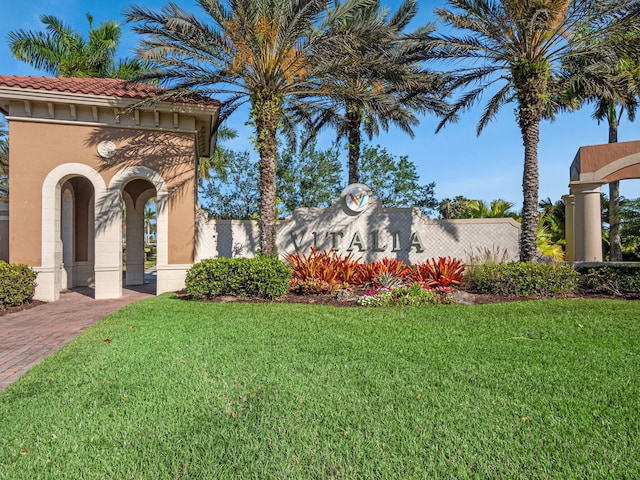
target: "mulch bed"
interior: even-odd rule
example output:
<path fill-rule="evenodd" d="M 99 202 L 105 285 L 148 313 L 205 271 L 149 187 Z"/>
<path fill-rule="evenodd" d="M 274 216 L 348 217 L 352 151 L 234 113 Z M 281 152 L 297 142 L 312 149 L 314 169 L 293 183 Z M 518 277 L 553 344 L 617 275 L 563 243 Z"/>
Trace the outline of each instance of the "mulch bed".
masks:
<path fill-rule="evenodd" d="M 290 293 L 283 297 L 273 301 L 260 298 L 251 298 L 227 296 L 222 296 L 206 301 L 210 302 L 227 303 L 270 303 L 272 302 L 279 303 L 309 304 L 335 306 L 338 307 L 358 307 L 355 299 L 346 300 L 337 298 L 336 294 L 301 295 Z M 489 304 L 519 301 L 529 301 L 542 299 L 539 297 L 525 297 L 514 295 L 506 295 L 474 294 L 463 292 L 464 301 L 458 300 L 458 303 L 469 304 Z M 566 298 L 594 298 L 628 300 L 640 300 L 640 292 L 617 296 L 600 294 L 596 295 L 574 295 Z M 47 302 L 36 300 L 32 300 L 29 304 L 12 307 L 0 308 L 0 317 L 6 315 L 36 307 Z M 175 294 L 180 298 L 186 300 L 192 299 L 182 291 Z"/>
<path fill-rule="evenodd" d="M 310 304 L 334 306 L 339 307 L 359 307 L 355 299 L 351 300 L 339 300 L 335 294 L 301 295 L 290 293 L 283 297 L 272 301 L 267 299 L 226 296 L 215 297 L 204 302 L 225 303 L 281 303 Z M 514 295 L 474 294 L 462 292 L 464 300 L 460 299 L 456 303 L 471 305 L 489 304 L 520 301 L 531 301 L 544 299 L 540 297 L 526 297 Z M 623 296 L 593 295 L 573 295 L 565 298 L 595 298 L 629 300 L 640 300 L 640 293 Z M 180 299 L 191 300 L 191 298 L 183 292 L 175 292 Z"/>
<path fill-rule="evenodd" d="M 0 308 L 0 316 L 8 315 L 14 313 L 32 308 L 43 304 L 47 302 L 36 300 L 32 300 L 30 303 L 22 305 L 3 308 Z"/>

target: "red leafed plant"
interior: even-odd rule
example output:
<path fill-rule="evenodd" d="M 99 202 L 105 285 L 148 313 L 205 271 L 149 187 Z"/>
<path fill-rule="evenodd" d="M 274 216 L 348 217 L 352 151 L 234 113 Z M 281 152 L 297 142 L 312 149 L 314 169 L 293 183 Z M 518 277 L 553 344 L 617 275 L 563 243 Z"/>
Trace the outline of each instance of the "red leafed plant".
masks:
<path fill-rule="evenodd" d="M 357 276 L 358 282 L 361 284 L 369 284 L 378 287 L 381 285 L 376 285 L 376 278 L 382 274 L 387 274 L 399 279 L 405 279 L 411 274 L 411 267 L 402 261 L 395 258 L 388 258 L 386 257 L 374 262 L 361 264 Z"/>
<path fill-rule="evenodd" d="M 341 256 L 337 251 L 320 251 L 313 247 L 308 255 L 304 255 L 299 252 L 287 255 L 286 259 L 291 267 L 294 280 L 303 281 L 317 280 L 331 284 L 353 284 L 355 275 L 359 270 L 361 263 L 360 258 L 353 258 L 352 252 L 345 256 Z"/>
<path fill-rule="evenodd" d="M 413 265 L 409 278 L 414 281 L 429 287 L 449 287 L 459 285 L 463 277 L 464 265 L 460 260 L 448 257 L 433 258 L 421 264 Z"/>

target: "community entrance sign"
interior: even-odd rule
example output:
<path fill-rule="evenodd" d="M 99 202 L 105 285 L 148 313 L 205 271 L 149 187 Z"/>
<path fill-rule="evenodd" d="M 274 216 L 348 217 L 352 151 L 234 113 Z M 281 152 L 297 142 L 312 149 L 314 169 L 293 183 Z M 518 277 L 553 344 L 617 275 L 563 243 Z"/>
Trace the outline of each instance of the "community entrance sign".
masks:
<path fill-rule="evenodd" d="M 470 255 L 487 252 L 499 252 L 509 260 L 516 260 L 519 256 L 520 224 L 510 218 L 451 220 L 431 220 L 416 208 L 382 208 L 366 185 L 354 184 L 347 187 L 330 208 L 301 208 L 294 211 L 292 216 L 280 221 L 278 225 L 278 251 L 283 255 L 296 252 L 308 253 L 312 247 L 322 250 L 332 250 L 346 255 L 350 253 L 367 261 L 374 261 L 386 257 L 394 257 L 411 264 L 423 262 L 433 257 L 450 256 L 466 261 Z M 247 220 L 208 220 L 203 212 L 198 223 L 198 258 L 255 256 L 258 248 L 258 222 Z"/>

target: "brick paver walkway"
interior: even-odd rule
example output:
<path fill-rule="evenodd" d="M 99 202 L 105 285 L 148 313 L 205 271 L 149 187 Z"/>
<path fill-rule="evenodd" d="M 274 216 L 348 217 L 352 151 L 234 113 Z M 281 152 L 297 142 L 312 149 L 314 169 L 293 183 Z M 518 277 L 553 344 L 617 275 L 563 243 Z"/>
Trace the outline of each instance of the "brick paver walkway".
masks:
<path fill-rule="evenodd" d="M 76 289 L 61 294 L 59 301 L 48 303 L 29 309 L 0 317 L 0 390 L 5 388 L 25 372 L 74 338 L 79 334 L 109 314 L 128 304 L 150 296 L 155 292 L 155 282 L 140 287 L 123 288 L 123 295 L 120 299 L 94 300 L 90 289 Z"/>

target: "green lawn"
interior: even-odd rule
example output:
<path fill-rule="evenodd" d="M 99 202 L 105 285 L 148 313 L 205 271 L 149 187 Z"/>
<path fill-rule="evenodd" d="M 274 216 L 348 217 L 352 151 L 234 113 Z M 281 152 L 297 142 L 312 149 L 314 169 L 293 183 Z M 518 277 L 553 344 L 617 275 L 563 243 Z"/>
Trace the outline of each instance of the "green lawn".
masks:
<path fill-rule="evenodd" d="M 337 479 L 442 478 L 569 479 L 640 478 L 640 301 L 554 300 L 467 307 L 461 306 L 384 309 L 335 308 L 309 305 L 190 303 L 166 295 L 136 303 L 107 318 L 0 393 L 0 479 L 206 479 L 333 478 Z"/>

